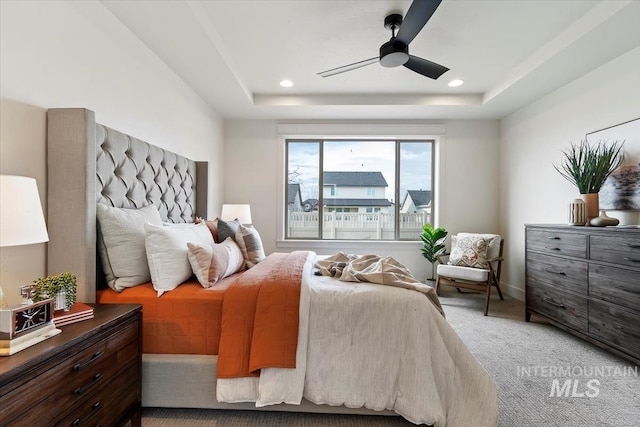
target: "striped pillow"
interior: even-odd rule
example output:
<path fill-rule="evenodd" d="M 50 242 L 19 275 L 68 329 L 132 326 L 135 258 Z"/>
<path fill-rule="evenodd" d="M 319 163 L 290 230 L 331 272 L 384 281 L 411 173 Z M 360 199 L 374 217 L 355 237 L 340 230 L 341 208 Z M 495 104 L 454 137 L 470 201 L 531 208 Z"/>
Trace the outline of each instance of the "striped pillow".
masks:
<path fill-rule="evenodd" d="M 232 238 L 229 237 L 221 243 L 210 245 L 204 245 L 188 242 L 188 258 L 193 271 L 198 281 L 204 288 L 208 288 L 214 285 L 220 280 L 242 270 L 245 262 L 242 251 Z"/>
<path fill-rule="evenodd" d="M 236 231 L 235 239 L 243 254 L 247 268 L 250 268 L 256 265 L 260 262 L 265 259 L 265 254 L 260 236 L 255 228 L 242 225 L 240 225 L 237 232 Z"/>

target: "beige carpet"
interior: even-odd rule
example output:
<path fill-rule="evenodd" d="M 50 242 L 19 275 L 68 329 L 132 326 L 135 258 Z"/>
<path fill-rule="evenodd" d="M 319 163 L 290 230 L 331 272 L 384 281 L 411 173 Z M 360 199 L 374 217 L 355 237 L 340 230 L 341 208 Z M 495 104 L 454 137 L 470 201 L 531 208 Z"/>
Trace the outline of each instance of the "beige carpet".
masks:
<path fill-rule="evenodd" d="M 497 382 L 499 397 L 499 425 L 504 427 L 521 426 L 547 426 L 570 427 L 593 426 L 640 427 L 640 378 L 632 373 L 640 374 L 640 370 L 630 363 L 554 327 L 535 317 L 531 323 L 524 323 L 524 306 L 522 302 L 508 298 L 502 302 L 494 295 L 487 317 L 482 316 L 483 295 L 475 293 L 460 294 L 448 287 L 440 297 L 449 321 L 476 357 Z M 144 408 L 142 423 L 143 427 L 260 426 L 268 427 L 291 426 L 330 427 L 406 427 L 414 425 L 399 417 L 328 415 L 246 411 L 228 411 Z M 569 396 L 557 396 L 559 389 L 551 396 L 554 379 L 560 388 L 568 380 L 572 382 Z M 550 375 L 553 368 L 570 368 L 576 375 L 572 377 Z M 586 386 L 589 380 L 599 381 L 590 383 L 591 387 Z M 600 375 L 593 375 L 596 369 L 600 370 Z M 625 372 L 629 375 L 617 375 Z"/>

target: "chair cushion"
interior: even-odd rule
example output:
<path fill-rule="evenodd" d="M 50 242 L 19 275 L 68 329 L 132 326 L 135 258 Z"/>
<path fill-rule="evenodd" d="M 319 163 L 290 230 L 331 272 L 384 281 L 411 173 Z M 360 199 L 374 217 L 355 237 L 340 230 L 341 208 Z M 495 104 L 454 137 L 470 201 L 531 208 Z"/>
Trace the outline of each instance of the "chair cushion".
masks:
<path fill-rule="evenodd" d="M 499 256 L 501 236 L 492 234 L 459 233 L 452 237 L 452 242 L 451 253 L 448 264 L 456 266 L 472 267 L 484 269 L 488 268 L 487 259 L 495 258 Z"/>
<path fill-rule="evenodd" d="M 444 264 L 440 264 L 437 268 L 437 273 L 439 276 L 472 281 L 485 282 L 488 280 L 489 271 L 485 269 L 475 268 L 471 267 L 455 266 Z"/>

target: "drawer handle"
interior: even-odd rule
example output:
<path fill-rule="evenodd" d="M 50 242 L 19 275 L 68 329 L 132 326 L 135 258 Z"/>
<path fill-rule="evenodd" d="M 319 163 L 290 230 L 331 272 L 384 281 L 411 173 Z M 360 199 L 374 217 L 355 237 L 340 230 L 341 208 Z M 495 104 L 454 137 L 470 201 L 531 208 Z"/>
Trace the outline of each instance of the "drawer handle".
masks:
<path fill-rule="evenodd" d="M 92 416 L 94 412 L 98 410 L 102 405 L 102 402 L 98 401 L 92 405 L 91 413 L 88 415 L 83 419 L 78 418 L 74 420 L 71 424 L 72 427 L 78 427 L 82 425 L 88 418 Z"/>
<path fill-rule="evenodd" d="M 640 263 L 640 259 L 638 259 L 627 257 L 622 258 L 627 261 L 636 262 L 636 263 Z"/>
<path fill-rule="evenodd" d="M 556 240 L 560 240 L 560 237 L 554 236 L 547 236 L 547 239 Z"/>
<path fill-rule="evenodd" d="M 561 251 L 561 249 L 557 247 L 549 247 L 548 249 L 555 251 Z"/>
<path fill-rule="evenodd" d="M 97 351 L 86 361 L 83 363 L 79 363 L 73 366 L 73 371 L 78 371 L 85 367 L 89 365 L 102 356 L 105 353 L 102 351 Z"/>
<path fill-rule="evenodd" d="M 548 303 L 554 306 L 565 309 L 566 308 L 564 304 L 560 303 L 558 303 L 550 299 L 546 298 L 543 299 L 543 300 Z"/>
<path fill-rule="evenodd" d="M 74 395 L 81 395 L 93 386 L 103 378 L 103 374 L 99 373 L 92 377 L 91 382 L 85 386 L 76 388 L 73 392 Z"/>
<path fill-rule="evenodd" d="M 544 271 L 550 273 L 560 275 L 566 276 L 566 273 L 561 271 L 556 271 L 549 269 L 544 269 Z"/>

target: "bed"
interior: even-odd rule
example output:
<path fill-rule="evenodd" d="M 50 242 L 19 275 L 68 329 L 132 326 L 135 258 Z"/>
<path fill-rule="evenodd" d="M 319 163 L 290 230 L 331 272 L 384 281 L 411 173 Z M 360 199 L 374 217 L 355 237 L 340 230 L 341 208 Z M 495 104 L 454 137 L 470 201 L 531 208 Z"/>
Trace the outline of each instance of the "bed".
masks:
<path fill-rule="evenodd" d="M 202 338 L 192 339 L 194 347 L 201 346 L 189 354 L 180 354 L 180 345 L 164 345 L 159 331 L 152 331 L 144 339 L 142 404 L 146 407 L 279 410 L 308 412 L 401 415 L 414 423 L 440 426 L 497 425 L 497 399 L 495 383 L 473 357 L 431 301 L 419 292 L 363 282 L 346 285 L 330 277 L 313 275 L 316 264 L 315 254 L 306 251 L 301 272 L 299 306 L 300 319 L 294 369 L 264 368 L 257 377 L 217 378 L 219 333 L 213 325 Z M 145 288 L 130 292 L 127 288 L 112 300 L 103 300 L 105 276 L 97 248 L 97 207 L 140 208 L 152 204 L 157 207 L 163 223 L 192 223 L 196 217 L 207 218 L 207 163 L 190 160 L 96 123 L 94 111 L 82 108 L 48 110 L 48 223 L 50 238 L 48 246 L 48 275 L 71 270 L 78 278 L 78 301 L 96 302 L 98 294 L 102 302 L 139 302 Z M 158 298 L 150 289 L 143 307 L 143 319 L 152 309 L 153 300 L 179 300 L 179 293 L 192 287 L 197 294 L 198 283 L 190 280 Z M 230 275 L 203 298 L 211 297 L 220 308 L 228 285 L 237 279 Z M 346 355 L 342 349 L 361 341 L 354 354 Z M 192 310 L 181 309 L 193 318 Z"/>

